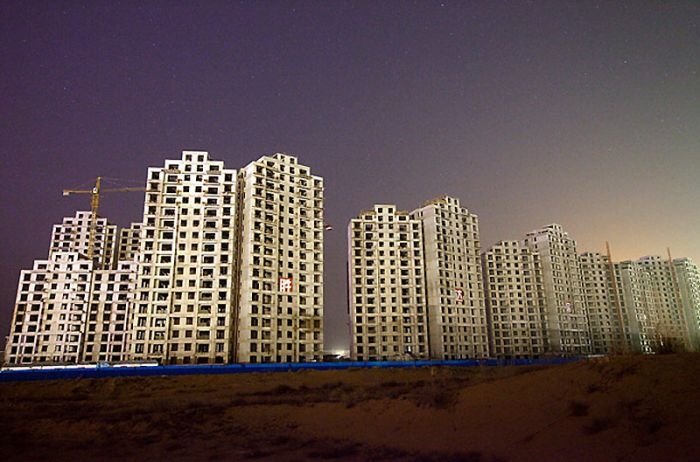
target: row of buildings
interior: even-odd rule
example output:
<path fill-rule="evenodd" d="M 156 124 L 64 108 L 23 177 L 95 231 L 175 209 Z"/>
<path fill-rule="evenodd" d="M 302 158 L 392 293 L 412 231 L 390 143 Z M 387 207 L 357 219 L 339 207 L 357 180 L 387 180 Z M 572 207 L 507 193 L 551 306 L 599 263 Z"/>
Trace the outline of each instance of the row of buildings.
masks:
<path fill-rule="evenodd" d="M 120 230 L 102 217 L 93 222 L 92 212 L 80 212 L 53 228 L 48 259 L 35 261 L 32 269 L 21 271 L 11 328 L 6 345 L 5 361 L 10 364 L 153 360 L 171 364 L 251 362 L 290 362 L 322 360 L 323 351 L 323 180 L 286 153 L 263 157 L 238 170 L 224 168 L 223 162 L 211 160 L 206 152 L 184 151 L 181 160 L 167 160 L 162 168 L 148 168 L 142 221 Z"/>
<path fill-rule="evenodd" d="M 53 228 L 47 259 L 35 261 L 32 270 L 22 270 L 4 360 L 10 364 L 108 362 L 154 360 L 167 364 L 286 362 L 323 360 L 323 200 L 323 180 L 286 153 L 263 157 L 236 171 L 198 151 L 184 151 L 180 160 L 166 160 L 163 167 L 147 169 L 142 220 L 122 230 L 90 212 L 78 212 Z M 482 252 L 478 219 L 455 198 L 442 196 L 408 213 L 386 203 L 359 214 L 348 225 L 348 304 L 352 358 L 365 360 L 541 357 L 548 354 L 582 354 L 627 351 L 650 353 L 672 348 L 700 349 L 700 274 L 689 259 L 663 260 L 657 257 L 614 263 L 604 254 L 577 252 L 576 244 L 558 224 L 528 233 L 522 240 L 500 242 Z"/>
<path fill-rule="evenodd" d="M 502 241 L 481 252 L 478 217 L 462 206 L 457 198 L 442 197 L 410 212 L 397 210 L 396 205 L 380 204 L 352 219 L 348 228 L 348 305 L 351 328 L 351 356 L 357 360 L 430 359 L 460 359 L 485 357 L 528 358 L 552 355 L 608 354 L 615 352 L 653 353 L 668 350 L 700 350 L 700 274 L 696 265 L 687 258 L 665 260 L 659 257 L 645 257 L 636 261 L 612 262 L 608 255 L 597 253 L 578 253 L 576 242 L 558 225 L 554 224 L 526 234 L 522 240 Z"/>

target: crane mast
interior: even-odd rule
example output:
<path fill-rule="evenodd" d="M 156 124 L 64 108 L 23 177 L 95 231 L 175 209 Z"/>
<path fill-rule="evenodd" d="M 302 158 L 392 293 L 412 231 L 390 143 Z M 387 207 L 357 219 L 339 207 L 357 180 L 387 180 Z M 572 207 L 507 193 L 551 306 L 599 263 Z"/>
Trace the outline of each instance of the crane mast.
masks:
<path fill-rule="evenodd" d="M 95 186 L 92 190 L 91 197 L 91 216 L 89 232 L 88 249 L 88 258 L 90 261 L 94 261 L 94 250 L 96 235 L 97 220 L 99 207 L 100 195 L 101 177 L 97 176 Z"/>

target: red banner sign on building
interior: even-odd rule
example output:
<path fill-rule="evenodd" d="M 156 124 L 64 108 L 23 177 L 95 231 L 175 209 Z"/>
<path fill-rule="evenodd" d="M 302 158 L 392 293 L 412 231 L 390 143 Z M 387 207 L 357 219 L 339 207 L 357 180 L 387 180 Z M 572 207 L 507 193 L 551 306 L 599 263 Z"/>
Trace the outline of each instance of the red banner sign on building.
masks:
<path fill-rule="evenodd" d="M 291 293 L 293 289 L 293 278 L 291 277 L 280 277 L 279 280 L 279 291 L 283 293 Z"/>

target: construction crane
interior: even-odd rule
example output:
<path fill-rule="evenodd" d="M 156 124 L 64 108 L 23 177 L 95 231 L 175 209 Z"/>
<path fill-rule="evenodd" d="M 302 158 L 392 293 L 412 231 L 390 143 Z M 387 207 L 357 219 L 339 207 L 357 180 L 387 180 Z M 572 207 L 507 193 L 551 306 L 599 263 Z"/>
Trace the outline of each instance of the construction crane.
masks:
<path fill-rule="evenodd" d="M 101 189 L 101 185 L 102 177 L 97 176 L 95 186 L 91 189 L 87 190 L 67 189 L 63 189 L 63 196 L 69 196 L 72 194 L 91 194 L 91 218 L 89 231 L 88 248 L 87 256 L 89 260 L 94 261 L 94 252 L 96 233 L 98 214 L 100 203 L 100 195 L 104 193 L 119 192 L 141 192 L 146 191 L 146 188 L 140 187 L 125 187 L 119 188 Z"/>

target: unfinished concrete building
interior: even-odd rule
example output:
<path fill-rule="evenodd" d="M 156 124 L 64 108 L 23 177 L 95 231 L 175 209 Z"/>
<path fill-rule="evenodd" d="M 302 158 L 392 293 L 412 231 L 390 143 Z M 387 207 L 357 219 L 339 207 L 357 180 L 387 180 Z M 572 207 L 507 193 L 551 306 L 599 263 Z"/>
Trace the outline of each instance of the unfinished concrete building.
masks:
<path fill-rule="evenodd" d="M 549 352 L 557 354 L 588 354 L 590 350 L 590 334 L 586 304 L 583 292 L 583 284 L 575 241 L 569 237 L 560 225 L 552 224 L 527 234 L 523 242 L 524 246 L 539 254 L 542 269 L 545 309 L 545 325 Z"/>
<path fill-rule="evenodd" d="M 618 280 L 608 256 L 595 252 L 587 252 L 580 255 L 581 272 L 583 281 L 583 290 L 588 314 L 591 344 L 591 353 L 596 354 L 620 353 L 628 350 L 628 341 L 625 334 L 629 327 L 621 305 Z"/>
<path fill-rule="evenodd" d="M 238 264 L 239 280 L 236 290 L 235 315 L 238 321 L 235 337 L 236 350 L 234 356 L 236 362 L 279 362 L 320 361 L 323 357 L 323 241 L 324 225 L 323 212 L 324 190 L 322 178 L 312 175 L 309 167 L 299 164 L 296 157 L 279 153 L 272 156 L 265 156 L 241 169 L 239 177 L 240 202 L 238 227 L 240 248 Z"/>
<path fill-rule="evenodd" d="M 428 202 L 422 207 L 411 212 L 410 217 L 422 222 L 428 307 L 428 318 L 431 359 L 456 359 L 479 358 L 488 356 L 488 332 L 481 269 L 478 217 L 462 207 L 458 199 L 445 196 Z"/>
<path fill-rule="evenodd" d="M 208 152 L 184 151 L 180 160 L 166 160 L 164 167 L 148 168 L 143 221 L 140 237 L 138 261 L 137 295 L 131 318 L 130 358 L 138 360 L 155 360 L 172 364 L 205 363 L 223 363 L 232 361 L 234 264 L 236 257 L 236 171 L 225 168 L 223 162 L 209 159 Z"/>
<path fill-rule="evenodd" d="M 490 347 L 491 355 L 500 358 L 537 358 L 544 354 L 546 347 L 543 283 L 539 255 L 516 241 L 500 241 L 482 254 L 482 260 L 486 305 L 488 314 Z"/>
<path fill-rule="evenodd" d="M 427 307 L 425 284 L 422 224 L 420 220 L 410 218 L 407 212 L 397 210 L 394 204 L 378 204 L 350 221 L 348 228 L 348 273 L 349 313 L 351 328 L 351 357 L 356 360 L 407 360 L 428 358 Z"/>

